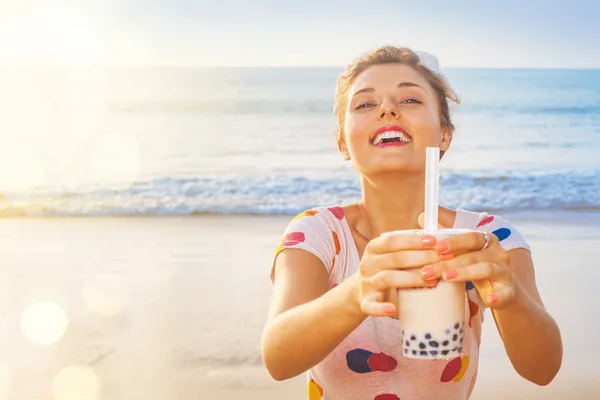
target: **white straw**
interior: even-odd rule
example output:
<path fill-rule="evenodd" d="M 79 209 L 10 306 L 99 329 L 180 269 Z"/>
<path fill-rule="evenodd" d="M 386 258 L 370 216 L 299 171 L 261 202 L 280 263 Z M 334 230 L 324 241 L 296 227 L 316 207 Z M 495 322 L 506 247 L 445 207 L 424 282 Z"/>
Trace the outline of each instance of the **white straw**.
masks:
<path fill-rule="evenodd" d="M 438 228 L 438 216 L 439 194 L 439 167 L 440 149 L 437 147 L 428 147 L 426 150 L 426 171 L 425 194 L 424 225 L 424 231 L 431 233 L 436 232 Z"/>

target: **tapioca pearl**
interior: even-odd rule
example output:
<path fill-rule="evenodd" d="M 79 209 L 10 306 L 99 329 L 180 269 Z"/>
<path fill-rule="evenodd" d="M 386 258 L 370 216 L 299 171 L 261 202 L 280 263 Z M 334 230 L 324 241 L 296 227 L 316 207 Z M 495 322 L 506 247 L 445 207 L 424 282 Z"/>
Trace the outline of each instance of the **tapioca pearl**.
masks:
<path fill-rule="evenodd" d="M 440 353 L 445 356 L 449 354 L 449 350 L 444 350 Z"/>
<path fill-rule="evenodd" d="M 459 353 L 462 353 L 463 352 L 463 348 L 461 347 L 459 347 L 458 350 Z"/>
<path fill-rule="evenodd" d="M 436 348 L 440 345 L 439 344 L 437 341 L 429 341 L 429 346 Z"/>
<path fill-rule="evenodd" d="M 457 333 L 456 335 L 455 333 L 452 337 L 452 341 L 457 341 L 458 337 Z"/>
<path fill-rule="evenodd" d="M 420 351 L 420 355 L 423 356 L 427 356 L 427 354 L 428 356 L 427 351 Z"/>
<path fill-rule="evenodd" d="M 463 332 L 463 328 L 461 327 L 459 331 L 460 334 L 464 333 Z"/>
<path fill-rule="evenodd" d="M 447 340 L 445 340 L 442 344 L 444 347 L 449 345 L 449 341 Z"/>
<path fill-rule="evenodd" d="M 413 334 L 412 336 L 411 334 L 410 340 L 415 341 L 416 340 L 416 336 Z"/>
<path fill-rule="evenodd" d="M 425 349 L 427 347 L 425 343 L 421 342 L 419 344 L 419 348 L 421 349 Z"/>
<path fill-rule="evenodd" d="M 436 356 L 438 353 L 439 352 L 435 350 L 431 350 L 433 351 L 430 351 L 430 353 L 432 356 Z"/>
<path fill-rule="evenodd" d="M 416 350 L 412 350 L 412 354 L 415 355 L 417 355 L 417 351 Z"/>
<path fill-rule="evenodd" d="M 463 339 L 461 336 L 459 343 L 462 345 L 464 340 Z"/>
<path fill-rule="evenodd" d="M 458 322 L 454 325 L 454 329 L 459 329 L 460 325 L 460 323 Z"/>
<path fill-rule="evenodd" d="M 405 341 L 405 344 L 408 348 L 410 345 L 410 341 L 406 340 L 408 341 Z"/>
<path fill-rule="evenodd" d="M 404 349 L 404 354 L 408 354 L 409 350 L 410 349 Z"/>
<path fill-rule="evenodd" d="M 428 332 L 425 336 L 425 339 L 431 339 L 432 337 L 433 336 L 429 333 Z"/>

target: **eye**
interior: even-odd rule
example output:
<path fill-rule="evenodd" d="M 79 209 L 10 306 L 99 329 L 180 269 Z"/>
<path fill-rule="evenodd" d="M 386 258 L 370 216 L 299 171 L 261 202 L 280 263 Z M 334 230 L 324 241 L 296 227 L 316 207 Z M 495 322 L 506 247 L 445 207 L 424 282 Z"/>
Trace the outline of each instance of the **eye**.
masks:
<path fill-rule="evenodd" d="M 414 98 L 408 98 L 403 100 L 402 99 L 401 103 L 414 104 L 419 104 L 422 102 Z"/>
<path fill-rule="evenodd" d="M 363 103 L 359 105 L 354 109 L 358 109 L 356 110 L 364 108 L 372 107 L 375 105 L 373 104 L 368 102 L 364 102 L 366 103 Z"/>

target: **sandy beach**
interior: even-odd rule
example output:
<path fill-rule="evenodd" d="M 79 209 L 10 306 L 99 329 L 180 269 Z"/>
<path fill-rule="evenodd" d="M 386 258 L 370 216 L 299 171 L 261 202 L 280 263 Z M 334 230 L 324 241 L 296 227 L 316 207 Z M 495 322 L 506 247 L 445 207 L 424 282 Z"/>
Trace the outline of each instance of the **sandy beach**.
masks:
<path fill-rule="evenodd" d="M 268 277 L 273 251 L 289 217 L 201 216 L 197 217 L 67 218 L 0 219 L 0 399 L 12 400 L 263 399 L 306 399 L 304 375 L 283 383 L 271 380 L 262 365 L 259 345 L 271 289 Z M 596 286 L 600 279 L 598 239 L 600 235 L 599 213 L 539 213 L 508 216 L 527 237 L 533 249 L 538 284 L 546 305 L 560 325 L 564 342 L 564 364 L 553 384 L 539 388 L 517 376 L 506 357 L 489 312 L 485 322 L 478 383 L 471 399 L 597 399 L 600 394 L 597 361 L 600 357 L 600 323 L 594 317 L 600 307 Z"/>

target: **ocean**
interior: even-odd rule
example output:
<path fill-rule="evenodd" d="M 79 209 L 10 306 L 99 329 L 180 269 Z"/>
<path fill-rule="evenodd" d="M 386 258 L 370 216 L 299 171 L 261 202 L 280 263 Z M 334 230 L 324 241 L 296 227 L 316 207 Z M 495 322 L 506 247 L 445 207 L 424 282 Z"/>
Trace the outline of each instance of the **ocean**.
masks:
<path fill-rule="evenodd" d="M 3 70 L 0 80 L 0 216 L 78 216 L 230 214 L 293 214 L 314 206 L 350 202 L 361 196 L 357 172 L 339 156 L 333 134 L 337 122 L 332 112 L 335 81 L 342 68 L 252 68 L 248 69 L 133 68 L 100 70 Z M 453 145 L 442 162 L 441 201 L 446 206 L 503 212 L 563 210 L 600 210 L 600 70 L 549 70 L 447 69 L 446 74 L 463 101 L 451 111 L 457 129 Z"/>

